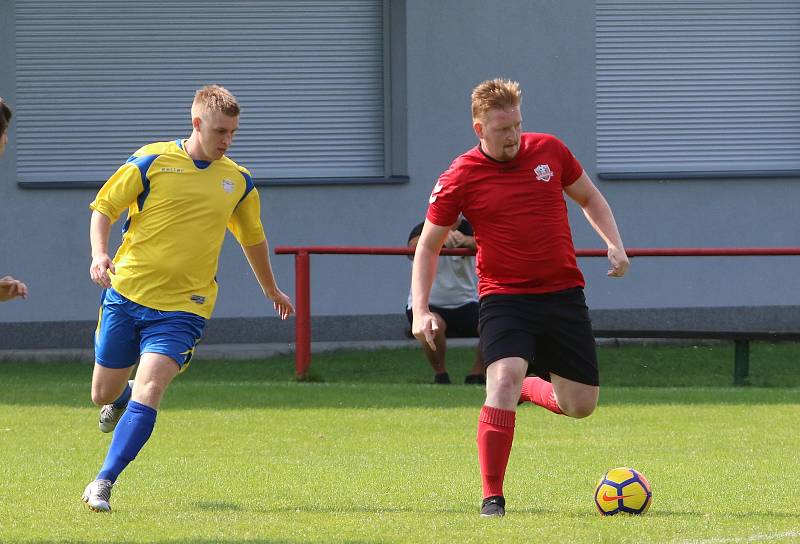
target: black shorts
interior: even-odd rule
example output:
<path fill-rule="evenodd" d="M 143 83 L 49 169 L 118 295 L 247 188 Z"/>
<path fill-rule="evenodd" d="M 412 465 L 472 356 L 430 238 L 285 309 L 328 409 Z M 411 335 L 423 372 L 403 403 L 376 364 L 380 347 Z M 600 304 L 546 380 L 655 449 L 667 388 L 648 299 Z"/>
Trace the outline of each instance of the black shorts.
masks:
<path fill-rule="evenodd" d="M 478 337 L 478 326 L 479 302 L 471 302 L 455 308 L 444 308 L 433 305 L 429 306 L 430 311 L 437 314 L 442 317 L 446 324 L 446 337 Z M 413 313 L 411 309 L 407 308 L 406 315 L 410 325 L 413 321 Z"/>
<path fill-rule="evenodd" d="M 529 371 L 549 381 L 551 372 L 564 378 L 589 385 L 599 385 L 599 377 L 595 341 L 582 288 L 576 288 L 554 293 L 509 295 L 497 294 L 481 298 L 479 326 L 484 361 L 488 364 L 506 357 L 519 357 L 528 361 Z"/>

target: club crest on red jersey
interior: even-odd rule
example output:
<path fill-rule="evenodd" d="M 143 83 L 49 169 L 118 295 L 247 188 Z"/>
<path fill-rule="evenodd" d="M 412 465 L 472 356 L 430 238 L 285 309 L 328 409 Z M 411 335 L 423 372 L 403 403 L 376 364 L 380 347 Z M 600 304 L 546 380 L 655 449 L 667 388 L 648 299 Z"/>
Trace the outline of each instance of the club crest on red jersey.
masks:
<path fill-rule="evenodd" d="M 539 164 L 534 170 L 535 175 L 537 180 L 545 182 L 549 182 L 554 174 L 551 170 L 548 164 Z"/>

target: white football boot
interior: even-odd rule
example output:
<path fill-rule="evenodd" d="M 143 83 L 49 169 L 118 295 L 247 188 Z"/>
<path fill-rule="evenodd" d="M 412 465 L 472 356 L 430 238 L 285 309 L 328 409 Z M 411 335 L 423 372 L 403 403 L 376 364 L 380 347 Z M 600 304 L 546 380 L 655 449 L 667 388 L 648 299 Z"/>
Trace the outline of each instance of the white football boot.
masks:
<path fill-rule="evenodd" d="M 100 412 L 98 425 L 101 432 L 106 433 L 113 432 L 119 420 L 127 408 L 127 404 L 122 407 L 116 407 L 112 404 L 102 405 Z M 133 389 L 134 380 L 129 380 L 128 385 Z"/>
<path fill-rule="evenodd" d="M 110 480 L 106 480 L 98 479 L 88 484 L 82 496 L 82 500 L 84 501 L 89 509 L 95 512 L 111 512 L 110 502 L 110 498 L 113 485 Z"/>

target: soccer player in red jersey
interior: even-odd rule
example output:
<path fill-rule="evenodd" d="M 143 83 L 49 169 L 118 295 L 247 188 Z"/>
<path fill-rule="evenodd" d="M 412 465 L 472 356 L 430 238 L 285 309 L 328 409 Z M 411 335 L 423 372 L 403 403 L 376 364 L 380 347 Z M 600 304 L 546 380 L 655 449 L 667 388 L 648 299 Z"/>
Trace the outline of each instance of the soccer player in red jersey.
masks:
<path fill-rule="evenodd" d="M 593 413 L 600 389 L 594 338 L 583 291 L 585 281 L 577 265 L 564 193 L 580 205 L 587 219 L 608 247 L 609 277 L 623 277 L 630 265 L 610 207 L 566 145 L 550 134 L 521 132 L 520 91 L 518 82 L 498 79 L 482 82 L 472 92 L 473 127 L 480 144 L 457 158 L 438 180 L 429 199 L 427 217 L 416 248 L 412 276 L 413 310 L 412 333 L 435 349 L 436 320 L 427 306 L 439 252 L 452 224 L 463 214 L 473 227 L 476 241 L 480 304 L 479 328 L 484 362 L 488 365 L 485 403 L 480 412 L 477 435 L 478 455 L 483 488 L 482 517 L 496 517 L 505 515 L 503 483 L 513 439 L 517 403 L 530 401 L 558 414 L 581 419 Z M 525 377 L 530 367 L 537 377 Z"/>

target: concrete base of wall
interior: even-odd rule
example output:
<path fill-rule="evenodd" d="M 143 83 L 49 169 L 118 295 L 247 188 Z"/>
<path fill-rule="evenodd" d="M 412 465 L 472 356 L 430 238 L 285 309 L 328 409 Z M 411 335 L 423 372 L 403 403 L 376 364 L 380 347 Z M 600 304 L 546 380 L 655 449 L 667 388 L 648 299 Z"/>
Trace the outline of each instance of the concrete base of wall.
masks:
<path fill-rule="evenodd" d="M 800 332 L 800 306 L 764 306 L 758 307 L 682 308 L 619 310 L 591 310 L 593 325 L 598 329 L 627 329 L 761 331 Z M 74 350 L 76 354 L 91 352 L 96 321 L 67 321 L 63 322 L 25 322 L 0 324 L 0 351 L 15 350 L 53 350 L 57 351 Z M 381 342 L 414 343 L 405 336 L 409 325 L 404 315 L 385 314 L 353 316 L 312 316 L 312 340 L 320 348 L 329 342 L 340 346 L 349 343 L 366 343 L 371 346 Z M 239 352 L 248 344 L 269 345 L 287 352 L 294 350 L 294 320 L 282 321 L 276 317 L 257 318 L 215 318 L 208 323 L 200 349 L 206 351 L 217 345 L 238 346 Z"/>

